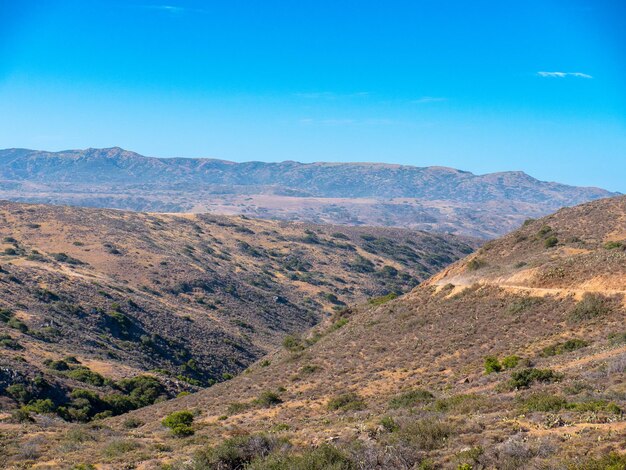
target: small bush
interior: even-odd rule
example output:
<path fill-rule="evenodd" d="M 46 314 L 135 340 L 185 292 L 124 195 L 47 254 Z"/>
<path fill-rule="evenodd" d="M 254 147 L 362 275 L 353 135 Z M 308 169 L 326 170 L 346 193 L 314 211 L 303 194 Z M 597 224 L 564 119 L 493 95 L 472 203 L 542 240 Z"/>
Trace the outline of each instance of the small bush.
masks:
<path fill-rule="evenodd" d="M 399 296 L 395 293 L 391 293 L 384 296 L 372 298 L 368 300 L 368 303 L 375 306 L 379 306 L 397 298 Z"/>
<path fill-rule="evenodd" d="M 430 451 L 442 447 L 447 439 L 452 433 L 451 427 L 447 424 L 439 420 L 433 419 L 425 419 L 410 423 L 402 428 L 399 432 L 400 438 L 411 446 L 424 451 Z"/>
<path fill-rule="evenodd" d="M 28 409 L 24 407 L 21 407 L 11 413 L 11 419 L 10 417 L 11 422 L 21 424 L 27 423 L 34 422 L 34 419 L 32 418 Z"/>
<path fill-rule="evenodd" d="M 269 407 L 277 405 L 283 402 L 277 393 L 270 391 L 265 391 L 255 400 L 256 404 L 257 404 L 263 407 Z"/>
<path fill-rule="evenodd" d="M 454 412 L 458 414 L 468 414 L 479 410 L 486 405 L 485 399 L 479 395 L 475 394 L 460 394 L 436 400 L 434 404 L 434 410 L 441 412 Z"/>
<path fill-rule="evenodd" d="M 299 453 L 283 453 L 275 452 L 264 458 L 255 460 L 250 465 L 245 467 L 248 470 L 354 470 L 356 466 L 347 455 L 335 447 L 327 444 L 324 444 L 316 448 L 308 449 Z M 232 467 L 219 467 L 222 468 L 234 468 Z"/>
<path fill-rule="evenodd" d="M 385 431 L 390 432 L 394 432 L 398 430 L 399 429 L 399 425 L 395 422 L 393 418 L 389 416 L 386 416 L 380 419 L 380 425 Z"/>
<path fill-rule="evenodd" d="M 546 225 L 543 225 L 538 232 L 539 237 L 543 237 L 551 233 L 552 232 L 552 228 L 550 226 Z"/>
<path fill-rule="evenodd" d="M 140 447 L 139 443 L 135 441 L 127 439 L 120 439 L 118 440 L 113 440 L 104 448 L 103 453 L 106 457 L 112 458 L 120 456 L 131 451 L 135 450 Z"/>
<path fill-rule="evenodd" d="M 471 271 L 475 271 L 480 269 L 487 265 L 485 261 L 478 258 L 473 258 L 472 260 L 467 263 L 467 270 Z"/>
<path fill-rule="evenodd" d="M 626 332 L 623 332 L 619 333 L 613 333 L 608 336 L 609 343 L 612 345 L 617 345 L 626 344 Z"/>
<path fill-rule="evenodd" d="M 497 357 L 493 356 L 488 356 L 484 359 L 484 363 L 485 373 L 488 374 L 500 372 L 502 370 L 502 366 L 499 361 Z"/>
<path fill-rule="evenodd" d="M 318 371 L 320 368 L 319 366 L 310 364 L 306 364 L 300 369 L 300 373 L 302 374 L 309 375 L 314 373 Z"/>
<path fill-rule="evenodd" d="M 49 413 L 55 413 L 56 407 L 52 400 L 48 398 L 49 399 L 38 399 L 30 402 L 26 407 L 27 410 L 36 413 L 40 414 Z"/>
<path fill-rule="evenodd" d="M 589 458 L 582 463 L 569 465 L 567 469 L 576 470 L 626 470 L 626 454 L 610 453 L 610 454 L 594 458 Z"/>
<path fill-rule="evenodd" d="M 519 299 L 512 302 L 507 308 L 507 313 L 515 315 L 520 313 L 542 303 L 543 299 L 536 297 L 524 297 Z"/>
<path fill-rule="evenodd" d="M 513 389 L 527 388 L 534 382 L 551 382 L 559 380 L 560 376 L 550 369 L 543 369 L 527 368 L 512 373 L 509 383 L 510 388 Z"/>
<path fill-rule="evenodd" d="M 123 426 L 128 429 L 134 429 L 139 427 L 143 425 L 144 424 L 142 421 L 135 417 L 129 417 L 123 422 Z"/>
<path fill-rule="evenodd" d="M 613 414 L 622 414 L 621 408 L 616 404 L 612 402 L 608 402 L 604 400 L 591 400 L 587 401 L 567 404 L 567 408 L 571 410 L 583 412 L 605 412 Z"/>
<path fill-rule="evenodd" d="M 547 248 L 551 248 L 557 245 L 559 241 L 558 242 L 558 238 L 554 236 L 549 236 L 551 237 L 546 238 L 544 242 L 544 246 Z"/>
<path fill-rule="evenodd" d="M 431 402 L 434 400 L 433 394 L 426 390 L 417 389 L 405 392 L 393 398 L 389 402 L 389 407 L 393 409 L 402 408 L 408 408 Z"/>
<path fill-rule="evenodd" d="M 588 320 L 607 314 L 611 311 L 608 301 L 605 297 L 599 294 L 585 293 L 581 301 L 577 303 L 574 309 L 569 316 L 570 320 L 576 322 Z"/>
<path fill-rule="evenodd" d="M 348 324 L 349 320 L 346 318 L 340 318 L 340 319 L 333 323 L 330 328 L 330 332 L 335 331 L 341 328 L 347 324 Z"/>
<path fill-rule="evenodd" d="M 549 357 L 566 353 L 574 351 L 588 346 L 588 343 L 586 341 L 579 339 L 571 339 L 561 343 L 557 343 L 549 346 L 543 349 L 541 353 L 541 357 Z"/>
<path fill-rule="evenodd" d="M 166 427 L 170 428 L 172 435 L 179 437 L 184 437 L 192 435 L 194 432 L 192 425 L 194 418 L 192 412 L 185 410 L 181 410 L 172 413 L 162 420 L 162 425 Z"/>
<path fill-rule="evenodd" d="M 537 411 L 538 412 L 555 412 L 560 410 L 566 406 L 567 402 L 563 397 L 546 393 L 537 393 L 529 396 L 522 403 L 522 407 L 524 411 L 529 412 Z"/>
<path fill-rule="evenodd" d="M 21 321 L 14 317 L 11 317 L 7 322 L 7 326 L 14 329 L 18 330 L 23 333 L 26 333 L 29 329 L 27 325 Z"/>
<path fill-rule="evenodd" d="M 512 369 L 516 367 L 517 367 L 521 360 L 520 356 L 515 355 L 511 355 L 503 358 L 501 363 L 503 368 L 506 369 Z"/>
<path fill-rule="evenodd" d="M 604 248 L 608 250 L 617 249 L 624 249 L 625 247 L 625 245 L 621 242 L 615 241 L 612 241 L 605 243 Z"/>
<path fill-rule="evenodd" d="M 283 347 L 289 351 L 294 352 L 302 351 L 304 348 L 304 346 L 299 338 L 289 335 L 284 338 L 282 343 Z"/>
<path fill-rule="evenodd" d="M 353 393 L 345 393 L 337 396 L 328 401 L 327 407 L 331 410 L 340 410 L 344 411 L 355 410 L 361 410 L 365 408 L 365 403 L 357 394 Z"/>
<path fill-rule="evenodd" d="M 268 456 L 272 452 L 283 442 L 275 437 L 259 434 L 248 436 L 239 436 L 228 439 L 217 446 L 207 448 L 196 453 L 193 460 L 193 469 L 205 469 L 236 470 L 247 468 L 246 469 L 254 468 L 249 466 L 253 462 Z M 284 467 L 275 467 L 268 468 L 280 469 Z"/>
<path fill-rule="evenodd" d="M 105 384 L 105 378 L 98 373 L 94 372 L 89 369 L 85 367 L 79 367 L 68 372 L 67 376 L 76 380 L 92 385 L 97 386 L 101 386 Z"/>
<path fill-rule="evenodd" d="M 246 411 L 252 407 L 252 403 L 248 403 L 234 402 L 229 405 L 227 409 L 227 413 L 230 415 L 235 415 L 243 412 Z"/>

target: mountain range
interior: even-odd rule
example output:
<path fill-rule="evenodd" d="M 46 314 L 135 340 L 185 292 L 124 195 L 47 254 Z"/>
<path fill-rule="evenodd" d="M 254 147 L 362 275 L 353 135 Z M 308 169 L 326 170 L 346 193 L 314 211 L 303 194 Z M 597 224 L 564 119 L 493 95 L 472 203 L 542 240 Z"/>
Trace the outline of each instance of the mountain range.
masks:
<path fill-rule="evenodd" d="M 570 206 L 617 194 L 597 188 L 584 188 L 540 181 L 520 171 L 478 175 L 446 167 L 421 167 L 375 163 L 300 163 L 293 161 L 274 163 L 255 162 L 237 163 L 214 159 L 192 158 L 151 158 L 118 148 L 50 152 L 21 149 L 0 149 L 0 198 L 24 202 L 35 202 L 160 212 L 208 212 L 226 214 L 241 214 L 256 217 L 351 225 L 395 226 L 489 238 L 504 234 L 520 225 L 526 218 L 539 217 L 565 206 Z"/>

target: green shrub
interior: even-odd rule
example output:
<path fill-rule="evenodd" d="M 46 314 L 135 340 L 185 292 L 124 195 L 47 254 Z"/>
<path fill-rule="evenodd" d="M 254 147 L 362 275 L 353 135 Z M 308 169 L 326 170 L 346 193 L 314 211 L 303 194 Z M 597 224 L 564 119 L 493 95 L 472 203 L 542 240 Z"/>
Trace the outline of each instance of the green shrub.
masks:
<path fill-rule="evenodd" d="M 270 391 L 265 391 L 255 400 L 256 404 L 257 404 L 263 407 L 269 407 L 277 405 L 283 402 L 277 393 Z"/>
<path fill-rule="evenodd" d="M 15 340 L 9 335 L 5 334 L 0 334 L 0 347 L 7 348 L 5 349 L 20 350 L 24 348 Z"/>
<path fill-rule="evenodd" d="M 154 403 L 158 400 L 165 397 L 165 388 L 155 377 L 144 375 L 143 375 L 121 380 L 116 383 L 116 386 L 126 393 L 132 402 L 134 407 L 137 408 L 150 405 Z"/>
<path fill-rule="evenodd" d="M 527 412 L 531 412 L 535 411 L 540 412 L 555 412 L 560 410 L 566 406 L 567 402 L 563 397 L 546 393 L 535 393 L 523 400 L 522 405 L 523 410 Z"/>
<path fill-rule="evenodd" d="M 512 314 L 518 314 L 533 307 L 542 303 L 543 299 L 536 297 L 524 297 L 513 301 L 507 308 L 507 313 Z"/>
<path fill-rule="evenodd" d="M 599 457 L 590 457 L 582 463 L 578 463 L 567 466 L 568 470 L 626 470 L 626 454 L 620 454 L 615 452 Z"/>
<path fill-rule="evenodd" d="M 541 353 L 541 357 L 549 357 L 566 353 L 574 351 L 588 346 L 588 343 L 586 341 L 579 339 L 571 339 L 561 343 L 557 343 L 549 346 L 543 349 Z"/>
<path fill-rule="evenodd" d="M 552 232 L 552 228 L 550 226 L 546 225 L 543 225 L 538 232 L 539 237 L 543 237 L 547 235 Z"/>
<path fill-rule="evenodd" d="M 26 407 L 27 410 L 36 413 L 40 414 L 49 413 L 54 413 L 56 409 L 55 405 L 51 399 L 47 398 L 48 399 L 38 399 L 30 402 Z"/>
<path fill-rule="evenodd" d="M 365 408 L 365 404 L 363 400 L 355 393 L 346 393 L 337 396 L 328 401 L 327 407 L 331 410 L 340 410 L 344 411 L 353 410 L 361 410 Z"/>
<path fill-rule="evenodd" d="M 0 322 L 7 323 L 14 315 L 14 314 L 11 310 L 3 308 L 0 308 Z"/>
<path fill-rule="evenodd" d="M 308 449 L 299 453 L 283 453 L 275 452 L 264 458 L 254 460 L 249 466 L 245 467 L 248 470 L 356 470 L 356 466 L 347 455 L 335 447 L 327 444 L 324 444 L 316 448 Z"/>
<path fill-rule="evenodd" d="M 480 269 L 487 265 L 485 261 L 478 258 L 473 258 L 472 260 L 467 263 L 467 270 L 471 271 L 475 271 Z"/>
<path fill-rule="evenodd" d="M 512 369 L 516 367 L 517 367 L 521 360 L 520 356 L 514 355 L 510 355 L 503 358 L 501 363 L 503 368 L 506 369 Z"/>
<path fill-rule="evenodd" d="M 119 456 L 137 449 L 141 446 L 139 443 L 133 440 L 125 439 L 119 439 L 111 441 L 104 449 L 103 452 L 104 456 L 111 458 L 119 457 Z"/>
<path fill-rule="evenodd" d="M 559 241 L 557 237 L 553 236 L 549 236 L 551 237 L 546 238 L 544 242 L 544 246 L 547 248 L 551 248 L 557 245 Z"/>
<path fill-rule="evenodd" d="M 252 403 L 248 403 L 234 402 L 229 405 L 227 409 L 227 413 L 230 415 L 233 415 L 241 413 L 250 409 L 253 405 Z"/>
<path fill-rule="evenodd" d="M 302 374 L 309 375 L 314 373 L 318 371 L 320 368 L 319 366 L 310 364 L 306 364 L 300 369 L 300 373 Z"/>
<path fill-rule="evenodd" d="M 488 374 L 500 372 L 502 370 L 502 366 L 499 361 L 497 357 L 493 356 L 487 356 L 484 360 L 484 365 L 485 373 Z"/>
<path fill-rule="evenodd" d="M 395 422 L 393 418 L 389 416 L 386 416 L 382 418 L 381 417 L 380 424 L 385 431 L 389 432 L 393 432 L 398 430 L 399 429 L 399 425 Z"/>
<path fill-rule="evenodd" d="M 418 389 L 410 390 L 394 397 L 389 402 L 389 407 L 393 409 L 402 408 L 409 408 L 431 402 L 434 400 L 433 394 L 426 390 Z"/>
<path fill-rule="evenodd" d="M 193 413 L 187 410 L 180 410 L 172 413 L 162 420 L 162 425 L 170 429 L 172 434 L 177 437 L 184 437 L 192 435 L 194 432 L 192 426 L 194 418 Z"/>
<path fill-rule="evenodd" d="M 50 256 L 57 261 L 69 264 L 76 265 L 80 265 L 84 264 L 83 262 L 66 254 L 67 253 L 50 253 Z"/>
<path fill-rule="evenodd" d="M 391 293 L 384 296 L 372 298 L 368 300 L 368 303 L 375 306 L 379 306 L 397 298 L 399 296 L 395 293 Z"/>
<path fill-rule="evenodd" d="M 65 360 L 51 360 L 49 359 L 44 361 L 44 365 L 48 368 L 52 370 L 61 371 L 66 371 L 70 369 L 69 365 L 68 364 Z"/>
<path fill-rule="evenodd" d="M 304 349 L 304 347 L 300 339 L 291 335 L 287 335 L 283 340 L 282 344 L 284 348 L 292 352 L 296 352 L 300 351 Z"/>
<path fill-rule="evenodd" d="M 567 404 L 567 408 L 571 410 L 583 412 L 605 412 L 613 414 L 622 414 L 621 408 L 616 404 L 612 402 L 608 402 L 604 400 L 591 400 L 587 401 Z"/>
<path fill-rule="evenodd" d="M 253 462 L 268 456 L 272 452 L 283 442 L 275 437 L 261 434 L 246 436 L 239 436 L 228 439 L 216 446 L 204 449 L 196 453 L 193 460 L 193 468 L 198 470 L 205 469 L 236 470 L 254 468 L 249 466 Z M 272 468 L 283 468 L 281 467 L 269 467 Z"/>
<path fill-rule="evenodd" d="M 5 388 L 6 392 L 13 398 L 18 402 L 22 404 L 29 402 L 32 397 L 31 391 L 23 384 L 13 384 Z"/>
<path fill-rule="evenodd" d="M 625 246 L 622 242 L 614 241 L 610 241 L 606 243 L 605 242 L 604 248 L 608 250 L 617 249 L 621 249 L 625 248 Z"/>
<path fill-rule="evenodd" d="M 333 323 L 330 328 L 330 332 L 335 331 L 341 328 L 347 324 L 348 324 L 349 320 L 346 318 L 340 318 L 340 319 Z"/>
<path fill-rule="evenodd" d="M 142 421 L 135 417 L 129 417 L 123 422 L 123 426 L 128 429 L 134 429 L 139 427 L 143 425 L 143 421 Z"/>
<path fill-rule="evenodd" d="M 619 333 L 611 333 L 608 337 L 609 343 L 612 345 L 617 345 L 626 344 L 626 332 L 623 332 Z"/>
<path fill-rule="evenodd" d="M 512 373 L 509 383 L 510 388 L 513 389 L 528 388 L 533 382 L 551 382 L 559 380 L 560 376 L 550 369 L 544 369 L 526 368 Z"/>
<path fill-rule="evenodd" d="M 31 416 L 29 411 L 26 407 L 22 407 L 13 411 L 11 414 L 11 422 L 22 424 L 32 422 L 34 422 L 34 420 Z"/>
<path fill-rule="evenodd" d="M 101 386 L 105 384 L 105 378 L 100 374 L 89 369 L 85 367 L 79 367 L 70 371 L 66 375 L 71 378 L 91 385 L 97 386 Z"/>
<path fill-rule="evenodd" d="M 27 325 L 21 321 L 14 317 L 11 317 L 6 323 L 8 327 L 18 330 L 23 333 L 26 333 L 29 329 Z"/>
<path fill-rule="evenodd" d="M 424 419 L 412 422 L 402 427 L 398 434 L 400 438 L 412 447 L 424 451 L 430 451 L 442 447 L 447 439 L 452 433 L 452 429 L 448 424 L 436 419 Z"/>
<path fill-rule="evenodd" d="M 579 301 L 569 316 L 569 320 L 576 322 L 588 320 L 607 314 L 611 311 L 608 300 L 607 298 L 599 294 L 585 293 L 581 301 Z"/>
<path fill-rule="evenodd" d="M 479 410 L 484 407 L 486 403 L 484 397 L 476 394 L 458 394 L 446 398 L 442 398 L 435 401 L 433 406 L 436 411 L 443 412 L 454 412 L 458 414 L 468 414 Z"/>

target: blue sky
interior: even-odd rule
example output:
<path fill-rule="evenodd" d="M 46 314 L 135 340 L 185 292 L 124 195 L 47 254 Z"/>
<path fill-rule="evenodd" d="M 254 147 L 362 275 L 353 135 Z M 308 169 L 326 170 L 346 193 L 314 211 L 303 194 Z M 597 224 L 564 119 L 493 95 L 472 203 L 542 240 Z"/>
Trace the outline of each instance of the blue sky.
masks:
<path fill-rule="evenodd" d="M 119 146 L 152 156 L 204 156 L 231 160 L 382 161 L 417 165 L 446 165 L 479 173 L 521 169 L 540 179 L 626 191 L 626 2 L 619 0 L 519 0 L 309 1 L 236 0 L 196 1 L 0 0 L 0 146 L 56 150 L 75 148 Z"/>

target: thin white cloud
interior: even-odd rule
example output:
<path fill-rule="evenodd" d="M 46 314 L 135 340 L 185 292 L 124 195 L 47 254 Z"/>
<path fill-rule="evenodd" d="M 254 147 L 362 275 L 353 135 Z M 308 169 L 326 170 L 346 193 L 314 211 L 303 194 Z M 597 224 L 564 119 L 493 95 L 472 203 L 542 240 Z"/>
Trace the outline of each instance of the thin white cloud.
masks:
<path fill-rule="evenodd" d="M 425 96 L 415 100 L 410 101 L 412 102 L 410 103 L 417 104 L 422 104 L 429 103 L 442 102 L 447 101 L 447 98 L 443 97 L 437 97 Z"/>
<path fill-rule="evenodd" d="M 554 71 L 556 72 L 539 71 L 536 75 L 547 78 L 565 78 L 569 76 L 572 77 L 582 78 L 589 79 L 593 78 L 591 75 L 579 72 L 566 72 Z"/>
<path fill-rule="evenodd" d="M 172 14 L 179 14 L 188 12 L 201 13 L 205 13 L 207 10 L 178 6 L 174 5 L 162 4 L 153 4 L 151 5 L 144 5 L 143 8 L 160 11 Z"/>

